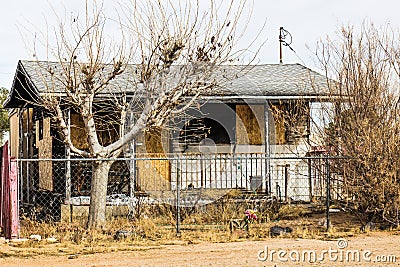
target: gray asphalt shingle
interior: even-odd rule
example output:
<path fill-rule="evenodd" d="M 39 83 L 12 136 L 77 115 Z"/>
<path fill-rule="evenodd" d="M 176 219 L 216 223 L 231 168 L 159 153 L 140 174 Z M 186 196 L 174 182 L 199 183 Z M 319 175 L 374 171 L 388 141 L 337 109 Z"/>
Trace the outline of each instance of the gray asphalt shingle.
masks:
<path fill-rule="evenodd" d="M 224 75 L 232 77 L 236 75 L 241 69 L 245 68 L 236 79 L 229 81 L 207 93 L 208 96 L 272 96 L 276 97 L 283 96 L 319 96 L 328 95 L 328 89 L 326 77 L 306 67 L 299 64 L 263 64 L 259 65 L 244 66 L 242 65 L 224 65 L 219 67 L 215 75 L 217 80 Z M 62 66 L 59 62 L 38 61 L 20 61 L 17 72 L 21 72 L 15 77 L 27 77 L 33 90 L 41 94 L 49 91 L 49 84 L 52 92 L 63 93 L 63 84 L 56 79 L 57 75 L 60 75 Z M 110 82 L 110 84 L 103 90 L 102 94 L 108 94 L 116 92 L 125 92 L 129 94 L 134 94 L 141 90 L 137 69 L 139 65 L 128 65 L 126 71 Z M 112 65 L 104 65 L 105 71 L 109 70 Z M 13 90 L 18 82 L 19 78 L 14 81 Z M 55 73 L 51 76 L 48 71 L 49 68 Z M 12 102 L 14 96 L 10 95 L 9 102 Z"/>

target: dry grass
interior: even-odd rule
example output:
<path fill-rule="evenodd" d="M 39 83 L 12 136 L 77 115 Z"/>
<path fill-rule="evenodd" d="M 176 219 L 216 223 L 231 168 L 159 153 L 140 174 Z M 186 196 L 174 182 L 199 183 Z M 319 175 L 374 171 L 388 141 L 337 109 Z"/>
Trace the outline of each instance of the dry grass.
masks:
<path fill-rule="evenodd" d="M 344 213 L 332 214 L 332 221 L 333 227 L 327 232 L 325 228 L 317 223 L 326 215 L 322 214 L 311 214 L 305 206 L 299 206 L 289 205 L 280 207 L 276 213 L 266 213 L 262 220 L 251 224 L 248 232 L 242 231 L 235 231 L 231 233 L 228 228 L 229 219 L 242 218 L 248 203 L 237 203 L 226 201 L 196 211 L 182 210 L 181 235 L 177 238 L 174 217 L 174 209 L 166 206 L 150 207 L 143 213 L 139 220 L 129 220 L 125 218 L 118 218 L 108 221 L 104 229 L 97 231 L 87 231 L 84 224 L 79 222 L 71 223 L 60 222 L 56 223 L 41 223 L 29 220 L 23 220 L 21 224 L 21 237 L 28 237 L 32 234 L 40 234 L 44 240 L 40 241 L 31 240 L 20 243 L 9 242 L 9 245 L 0 246 L 0 257 L 30 257 L 44 254 L 53 255 L 89 254 L 104 252 L 142 250 L 154 249 L 161 246 L 175 244 L 185 245 L 203 242 L 232 242 L 246 240 L 262 240 L 270 238 L 269 229 L 275 225 L 293 228 L 293 233 L 284 235 L 278 238 L 304 238 L 327 239 L 352 236 L 360 234 L 359 225 L 353 216 Z M 114 236 L 118 230 L 127 230 L 133 234 L 125 238 L 117 240 Z M 49 236 L 57 239 L 57 243 L 52 243 L 45 240 Z"/>

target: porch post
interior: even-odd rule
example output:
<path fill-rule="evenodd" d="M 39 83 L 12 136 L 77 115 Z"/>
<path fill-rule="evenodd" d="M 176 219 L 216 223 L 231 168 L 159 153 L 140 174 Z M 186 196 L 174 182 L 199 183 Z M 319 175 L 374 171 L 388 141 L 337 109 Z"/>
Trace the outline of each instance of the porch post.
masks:
<path fill-rule="evenodd" d="M 264 113 L 265 133 L 265 138 L 264 142 L 265 152 L 265 191 L 268 195 L 272 192 L 271 187 L 270 165 L 270 155 L 271 157 L 270 143 L 269 114 L 269 103 L 267 100 L 264 106 Z"/>
<path fill-rule="evenodd" d="M 23 153 L 23 142 L 24 138 L 23 131 L 23 108 L 19 108 L 18 111 L 18 133 L 19 137 L 18 150 L 18 156 L 20 159 L 24 158 Z M 23 178 L 23 171 L 24 165 L 25 165 L 23 161 L 19 161 L 19 169 L 21 170 L 18 174 L 18 178 L 20 182 L 19 187 L 20 203 L 26 203 L 29 201 L 26 201 L 25 193 L 29 191 L 27 187 L 25 192 L 24 189 L 26 187 L 25 182 Z"/>

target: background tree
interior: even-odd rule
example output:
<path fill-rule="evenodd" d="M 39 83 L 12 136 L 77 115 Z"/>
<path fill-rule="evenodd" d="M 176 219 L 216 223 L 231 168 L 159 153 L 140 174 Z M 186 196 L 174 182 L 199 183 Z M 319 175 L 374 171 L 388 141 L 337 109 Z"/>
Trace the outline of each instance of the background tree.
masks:
<path fill-rule="evenodd" d="M 123 6 L 118 19 L 109 20 L 103 15 L 101 7 L 86 5 L 86 15 L 83 22 L 78 17 L 72 18 L 69 25 L 62 21 L 55 30 L 56 45 L 51 46 L 47 42 L 43 42 L 49 49 L 49 54 L 58 61 L 56 65 L 37 60 L 48 93 L 39 100 L 44 108 L 52 112 L 57 122 L 63 140 L 72 152 L 94 159 L 91 187 L 91 198 L 88 222 L 90 228 L 102 226 L 105 221 L 106 196 L 108 175 L 112 160 L 103 160 L 118 157 L 129 142 L 145 130 L 164 125 L 171 115 L 183 112 L 202 94 L 208 94 L 213 89 L 237 77 L 241 70 L 226 72 L 223 66 L 227 63 L 237 63 L 243 52 L 234 52 L 233 50 L 241 34 L 238 30 L 239 20 L 245 8 L 244 2 L 230 2 L 217 5 L 211 0 L 203 13 L 198 1 L 147 1 L 133 1 Z M 82 116 L 84 127 L 88 142 L 88 150 L 79 149 L 73 144 L 64 108 L 70 107 Z M 121 34 L 117 38 L 118 42 L 111 42 L 111 38 L 104 32 L 110 22 L 118 25 Z M 117 134 L 117 139 L 106 142 L 101 140 L 100 134 L 105 128 L 114 130 Z M 53 88 L 63 88 L 62 96 Z M 117 78 L 123 76 L 123 83 L 115 82 Z M 134 95 L 127 95 L 127 87 Z"/>
<path fill-rule="evenodd" d="M 342 28 L 339 44 L 328 39 L 320 48 L 319 57 L 328 77 L 334 78 L 328 81 L 332 95 L 333 109 L 326 113 L 331 115 L 331 123 L 326 130 L 326 144 L 331 147 L 336 155 L 349 157 L 350 159 L 340 160 L 336 166 L 342 176 L 344 198 L 343 203 L 345 207 L 349 208 L 357 214 L 362 221 L 383 220 L 399 226 L 400 190 L 400 129 L 399 106 L 400 102 L 399 85 L 400 47 L 398 42 L 400 34 L 389 27 L 378 29 L 373 25 L 364 24 L 357 35 L 352 27 Z"/>
<path fill-rule="evenodd" d="M 0 142 L 3 143 L 4 141 L 4 135 L 8 130 L 9 132 L 9 124 L 8 113 L 6 109 L 3 109 L 2 103 L 3 104 L 7 97 L 9 92 L 6 88 L 2 87 L 0 89 L 0 102 L 1 106 L 0 113 Z"/>

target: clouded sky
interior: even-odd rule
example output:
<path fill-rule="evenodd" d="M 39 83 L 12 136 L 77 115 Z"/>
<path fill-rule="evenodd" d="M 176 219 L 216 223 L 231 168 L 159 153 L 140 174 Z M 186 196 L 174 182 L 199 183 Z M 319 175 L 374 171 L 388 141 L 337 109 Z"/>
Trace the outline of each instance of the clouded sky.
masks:
<path fill-rule="evenodd" d="M 266 0 L 254 0 L 254 7 L 246 38 L 256 34 L 266 20 L 266 27 L 261 38 L 266 41 L 258 55 L 258 63 L 279 63 L 279 44 L 278 39 L 279 27 L 283 27 L 290 32 L 293 38 L 292 48 L 297 52 L 295 53 L 286 48 L 283 52 L 284 63 L 301 63 L 313 69 L 318 69 L 313 54 L 317 42 L 328 35 L 334 39 L 335 33 L 342 25 L 352 25 L 359 27 L 364 19 L 372 22 L 378 27 L 390 23 L 393 28 L 400 28 L 400 2 L 392 0 Z M 32 29 L 34 24 L 38 29 L 45 30 L 47 26 L 51 27 L 58 25 L 53 10 L 61 16 L 67 16 L 79 14 L 83 15 L 85 0 L 1 0 L 0 31 L 1 42 L 0 47 L 0 87 L 11 88 L 18 59 L 32 59 L 32 54 L 27 47 L 32 46 L 32 42 L 27 35 L 21 33 L 20 29 L 26 27 Z M 105 12 L 112 11 L 115 4 L 114 0 L 105 0 Z"/>

